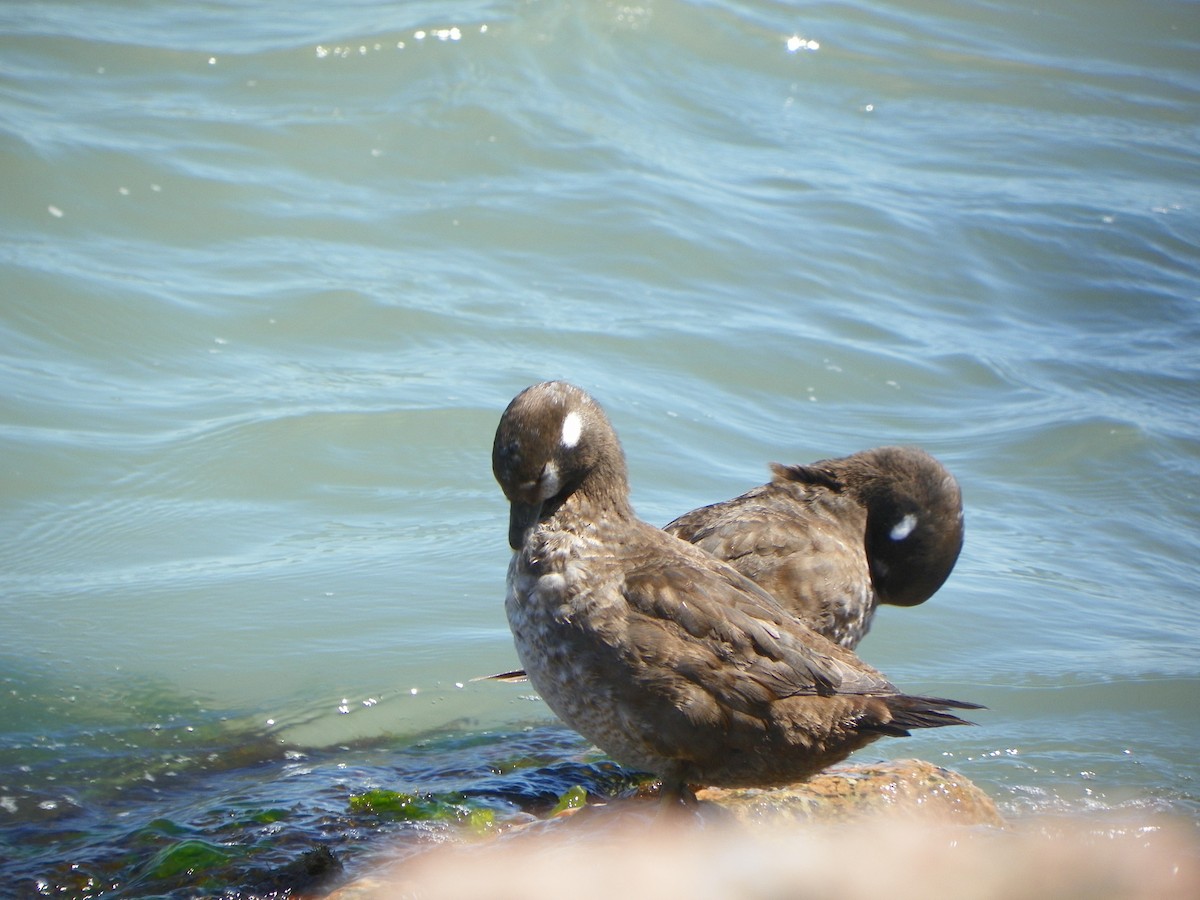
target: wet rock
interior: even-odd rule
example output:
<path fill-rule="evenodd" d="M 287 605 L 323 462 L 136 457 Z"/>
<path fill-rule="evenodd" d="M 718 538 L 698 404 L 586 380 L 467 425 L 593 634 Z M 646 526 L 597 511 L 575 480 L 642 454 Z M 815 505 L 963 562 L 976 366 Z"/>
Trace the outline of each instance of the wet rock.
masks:
<path fill-rule="evenodd" d="M 707 788 L 698 792 L 698 800 L 719 805 L 742 822 L 772 820 L 802 823 L 833 823 L 871 815 L 914 816 L 952 824 L 1003 826 L 1003 820 L 991 798 L 967 778 L 953 771 L 919 760 L 903 760 L 867 765 L 854 765 L 835 768 L 797 785 L 772 790 Z"/>
<path fill-rule="evenodd" d="M 341 862 L 328 847 L 320 846 L 305 852 L 287 864 L 265 872 L 254 873 L 247 883 L 248 893 L 253 895 L 288 896 L 310 892 L 329 887 L 342 875 L 343 869 Z"/>

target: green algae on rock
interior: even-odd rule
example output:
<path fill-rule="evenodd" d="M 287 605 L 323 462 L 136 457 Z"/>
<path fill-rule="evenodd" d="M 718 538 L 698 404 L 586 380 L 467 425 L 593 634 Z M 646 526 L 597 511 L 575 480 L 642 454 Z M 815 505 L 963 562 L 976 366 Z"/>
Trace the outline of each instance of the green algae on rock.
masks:
<path fill-rule="evenodd" d="M 404 821 L 426 821 L 465 825 L 469 831 L 476 833 L 485 832 L 495 826 L 495 811 L 485 807 L 470 805 L 462 794 L 440 796 L 432 794 L 414 794 L 383 789 L 373 789 L 349 798 L 350 811 L 357 814 L 371 814 Z"/>

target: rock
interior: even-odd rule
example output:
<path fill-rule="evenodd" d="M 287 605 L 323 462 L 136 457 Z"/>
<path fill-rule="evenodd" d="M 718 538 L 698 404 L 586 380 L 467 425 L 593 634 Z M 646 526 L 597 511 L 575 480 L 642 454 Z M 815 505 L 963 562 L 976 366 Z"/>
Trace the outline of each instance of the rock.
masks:
<path fill-rule="evenodd" d="M 860 821 L 913 822 L 932 827 L 951 825 L 1004 827 L 1004 820 L 989 797 L 964 776 L 920 760 L 841 766 L 792 787 L 768 790 L 708 788 L 699 792 L 701 815 L 677 828 L 663 822 L 656 796 L 592 804 L 554 819 L 537 821 L 512 828 L 487 844 L 466 846 L 458 863 L 440 849 L 421 853 L 365 875 L 332 894 L 330 900 L 380 900 L 392 896 L 425 895 L 423 884 L 427 878 L 449 885 L 458 876 L 438 869 L 444 864 L 465 876 L 475 865 L 461 866 L 468 858 L 484 867 L 499 864 L 493 857 L 539 858 L 541 853 L 571 852 L 603 858 L 612 855 L 615 847 L 628 843 L 642 849 L 643 839 L 663 842 L 663 853 L 692 855 L 693 851 L 676 846 L 680 833 L 702 835 L 722 834 L 732 845 L 747 841 L 761 846 L 763 833 L 804 844 L 824 826 Z M 478 896 L 521 896 L 519 889 L 503 895 L 481 888 Z M 530 897 L 551 896 L 551 892 L 529 885 Z M 576 884 L 558 885 L 578 900 Z M 431 896 L 470 896 L 455 889 L 445 894 L 434 892 Z M 606 896 L 588 886 L 582 896 Z M 704 883 L 692 875 L 682 883 Z M 616 881 L 605 882 L 617 893 Z M 680 897 L 688 891 L 667 891 Z M 713 896 L 737 895 L 710 891 Z"/>
<path fill-rule="evenodd" d="M 328 847 L 320 846 L 304 852 L 290 862 L 268 871 L 252 873 L 246 880 L 247 892 L 255 896 L 281 896 L 306 895 L 329 885 L 341 875 L 343 867 L 339 859 Z"/>
<path fill-rule="evenodd" d="M 717 804 L 731 813 L 736 820 L 744 822 L 770 820 L 801 823 L 829 823 L 873 815 L 897 815 L 914 816 L 950 824 L 1002 826 L 1004 821 L 990 797 L 967 778 L 953 771 L 919 760 L 903 760 L 874 764 L 853 765 L 835 768 L 794 786 L 771 790 L 706 788 L 697 793 L 698 800 Z"/>

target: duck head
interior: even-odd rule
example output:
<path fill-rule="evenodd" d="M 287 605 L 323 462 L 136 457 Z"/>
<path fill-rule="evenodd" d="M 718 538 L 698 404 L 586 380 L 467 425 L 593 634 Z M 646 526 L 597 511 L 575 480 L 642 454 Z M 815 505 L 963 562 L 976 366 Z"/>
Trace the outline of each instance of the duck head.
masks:
<path fill-rule="evenodd" d="M 936 459 L 919 449 L 907 447 L 886 447 L 862 453 L 870 467 L 852 481 L 867 509 L 866 551 L 873 583 L 882 603 L 903 606 L 912 606 L 922 603 L 941 587 L 954 567 L 963 543 L 964 529 L 961 491 L 956 480 Z"/>
<path fill-rule="evenodd" d="M 577 494 L 599 501 L 606 499 L 627 506 L 628 485 L 624 456 L 613 429 L 603 410 L 586 392 L 565 382 L 553 381 L 533 385 L 516 396 L 506 408 L 496 432 L 492 455 L 493 473 L 510 504 L 509 543 L 514 550 L 520 550 L 533 527 L 552 516 L 568 499 Z"/>

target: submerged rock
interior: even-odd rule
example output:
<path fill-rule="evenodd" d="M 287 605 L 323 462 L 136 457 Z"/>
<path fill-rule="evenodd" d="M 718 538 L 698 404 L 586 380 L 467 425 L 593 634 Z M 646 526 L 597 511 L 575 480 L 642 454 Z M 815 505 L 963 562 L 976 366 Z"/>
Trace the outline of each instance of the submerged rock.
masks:
<path fill-rule="evenodd" d="M 264 895 L 285 897 L 297 894 L 307 894 L 331 885 L 343 872 L 342 864 L 335 854 L 325 845 L 306 851 L 289 863 L 265 872 L 254 873 L 247 881 L 247 892 L 254 896 Z"/>

